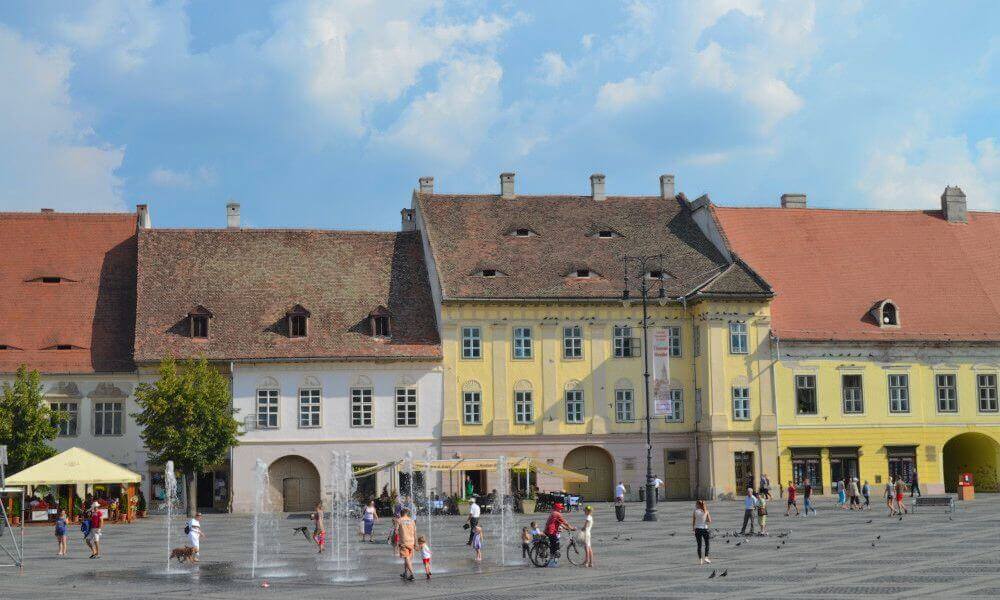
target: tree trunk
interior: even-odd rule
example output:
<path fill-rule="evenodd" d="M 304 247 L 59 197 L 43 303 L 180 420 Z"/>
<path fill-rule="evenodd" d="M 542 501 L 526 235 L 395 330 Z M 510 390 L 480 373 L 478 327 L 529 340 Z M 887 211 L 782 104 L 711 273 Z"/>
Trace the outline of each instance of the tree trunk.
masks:
<path fill-rule="evenodd" d="M 192 470 L 187 473 L 188 480 L 187 501 L 187 515 L 190 517 L 194 517 L 197 512 L 197 488 L 198 472 Z"/>

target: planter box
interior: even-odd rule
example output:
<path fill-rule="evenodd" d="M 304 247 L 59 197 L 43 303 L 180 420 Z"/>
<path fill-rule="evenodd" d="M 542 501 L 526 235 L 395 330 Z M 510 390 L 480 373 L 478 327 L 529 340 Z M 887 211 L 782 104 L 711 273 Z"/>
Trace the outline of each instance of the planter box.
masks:
<path fill-rule="evenodd" d="M 458 511 L 459 515 L 468 516 L 470 512 L 470 503 L 458 503 L 457 508 L 458 506 Z"/>
<path fill-rule="evenodd" d="M 536 510 L 537 499 L 521 499 L 521 509 L 523 514 L 534 514 Z"/>
<path fill-rule="evenodd" d="M 973 486 L 958 486 L 958 500 L 964 501 L 973 500 L 975 495 Z"/>

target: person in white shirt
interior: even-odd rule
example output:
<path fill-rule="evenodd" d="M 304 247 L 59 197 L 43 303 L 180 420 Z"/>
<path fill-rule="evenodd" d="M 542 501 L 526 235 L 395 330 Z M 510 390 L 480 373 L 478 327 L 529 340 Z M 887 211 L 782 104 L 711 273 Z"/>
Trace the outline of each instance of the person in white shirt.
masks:
<path fill-rule="evenodd" d="M 626 489 L 623 481 L 620 481 L 615 489 L 615 508 L 616 520 L 619 522 L 623 522 L 625 517 L 624 497 L 626 493 Z"/>
<path fill-rule="evenodd" d="M 655 494 L 655 498 L 658 503 L 660 496 L 660 490 L 664 483 L 662 479 L 660 479 L 657 475 L 654 479 Z"/>
<path fill-rule="evenodd" d="M 481 514 L 481 508 L 477 503 L 475 498 L 471 498 L 470 502 L 468 522 L 470 533 L 467 545 L 471 545 L 475 534 L 476 529 L 479 523 L 479 519 Z"/>
<path fill-rule="evenodd" d="M 194 549 L 194 554 L 191 558 L 192 562 L 199 562 L 198 558 L 200 553 L 200 542 L 204 535 L 200 523 L 201 513 L 196 513 L 196 515 L 188 521 L 186 529 L 188 538 L 188 545 Z"/>

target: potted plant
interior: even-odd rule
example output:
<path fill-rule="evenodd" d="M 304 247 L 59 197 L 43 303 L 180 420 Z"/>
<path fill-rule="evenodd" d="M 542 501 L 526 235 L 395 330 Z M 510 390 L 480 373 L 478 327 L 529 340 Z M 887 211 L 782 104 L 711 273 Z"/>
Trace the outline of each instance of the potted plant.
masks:
<path fill-rule="evenodd" d="M 10 521 L 12 526 L 16 527 L 20 525 L 22 516 L 22 509 L 21 500 L 19 496 L 13 497 L 11 515 Z"/>
<path fill-rule="evenodd" d="M 533 488 L 527 492 L 527 494 L 520 500 L 521 510 L 523 514 L 534 514 L 536 510 L 537 500 Z"/>
<path fill-rule="evenodd" d="M 138 495 L 138 499 L 137 508 L 140 518 L 146 518 L 148 514 L 147 509 L 147 505 L 145 497 L 142 491 L 139 489 Z"/>
<path fill-rule="evenodd" d="M 457 509 L 459 515 L 468 516 L 470 511 L 470 503 L 468 499 L 461 498 L 457 493 L 453 497 L 453 501 Z"/>

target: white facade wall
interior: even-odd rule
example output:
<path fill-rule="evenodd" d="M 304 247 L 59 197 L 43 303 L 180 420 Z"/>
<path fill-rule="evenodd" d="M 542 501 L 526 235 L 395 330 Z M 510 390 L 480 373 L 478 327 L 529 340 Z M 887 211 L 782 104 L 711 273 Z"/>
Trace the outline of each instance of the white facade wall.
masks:
<path fill-rule="evenodd" d="M 440 364 L 435 362 L 400 362 L 388 363 L 361 362 L 259 363 L 236 363 L 233 370 L 233 396 L 238 419 L 256 416 L 257 389 L 278 387 L 279 393 L 279 422 L 277 428 L 250 430 L 242 437 L 232 456 L 232 511 L 251 512 L 255 487 L 254 465 L 258 457 L 269 464 L 285 456 L 299 456 L 309 460 L 318 471 L 322 496 L 329 495 L 329 475 L 332 452 L 350 452 L 353 464 L 380 464 L 401 459 L 410 450 L 417 459 L 422 459 L 429 448 L 438 459 L 442 410 L 442 374 Z M 351 427 L 350 390 L 354 387 L 368 387 L 373 390 L 374 420 L 372 427 Z M 317 387 L 321 389 L 321 421 L 319 427 L 299 427 L 299 389 Z M 405 386 L 415 387 L 417 391 L 417 426 L 396 426 L 395 390 Z M 390 472 L 384 471 L 378 475 L 378 489 L 389 482 Z"/>

